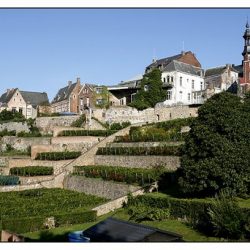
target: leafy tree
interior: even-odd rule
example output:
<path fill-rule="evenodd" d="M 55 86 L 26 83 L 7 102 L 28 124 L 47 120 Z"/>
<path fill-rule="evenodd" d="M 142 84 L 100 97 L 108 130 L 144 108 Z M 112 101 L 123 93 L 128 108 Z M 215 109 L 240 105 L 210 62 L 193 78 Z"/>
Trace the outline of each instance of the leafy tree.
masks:
<path fill-rule="evenodd" d="M 142 110 L 148 108 L 153 107 L 157 104 L 156 103 L 164 101 L 166 98 L 166 94 L 164 90 L 163 92 L 162 86 L 163 84 L 161 78 L 161 71 L 158 69 L 153 69 L 152 71 L 144 75 L 141 84 L 141 88 L 134 97 L 134 101 L 129 105 L 140 110 Z"/>
<path fill-rule="evenodd" d="M 7 111 L 5 108 L 0 114 L 0 121 L 8 121 L 16 119 L 24 119 L 24 117 L 21 113 L 17 112 L 15 112 Z"/>
<path fill-rule="evenodd" d="M 250 144 L 250 102 L 246 100 L 245 102 L 238 97 L 232 94 L 224 92 L 220 94 L 215 95 L 206 102 L 198 111 L 198 118 L 194 120 L 183 150 L 183 155 L 181 161 L 180 175 L 179 182 L 182 192 L 189 195 L 211 196 L 217 193 L 221 190 L 228 190 L 234 195 L 241 195 L 249 193 L 250 173 L 250 156 L 249 152 Z"/>

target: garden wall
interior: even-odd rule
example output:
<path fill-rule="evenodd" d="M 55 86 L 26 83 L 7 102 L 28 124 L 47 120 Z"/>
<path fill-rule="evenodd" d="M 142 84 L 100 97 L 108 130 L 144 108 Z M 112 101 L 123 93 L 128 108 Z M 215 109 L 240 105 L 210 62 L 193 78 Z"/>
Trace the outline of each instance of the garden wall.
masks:
<path fill-rule="evenodd" d="M 152 156 L 154 155 L 146 156 L 137 156 L 107 155 L 95 155 L 94 161 L 95 165 L 119 166 L 124 167 L 137 167 L 144 168 L 156 166 L 164 166 L 166 169 L 171 170 L 176 170 L 180 165 L 180 157 L 174 156 Z"/>
<path fill-rule="evenodd" d="M 4 151 L 6 150 L 6 146 L 7 144 L 12 146 L 15 150 L 26 151 L 30 146 L 38 144 L 47 145 L 49 145 L 51 140 L 51 138 L 47 137 L 22 137 L 8 136 L 4 136 L 0 141 L 0 151 Z"/>
<path fill-rule="evenodd" d="M 178 146 L 183 144 L 183 142 L 127 142 L 129 143 L 122 142 L 116 143 L 112 142 L 114 143 L 109 143 L 105 146 L 108 147 L 154 147 L 167 145 L 168 146 Z"/>
<path fill-rule="evenodd" d="M 5 123 L 0 123 L 0 131 L 4 131 L 2 130 L 7 129 L 9 131 L 13 131 L 14 129 L 17 133 L 22 131 L 29 132 L 29 128 L 26 122 L 9 122 Z"/>
<path fill-rule="evenodd" d="M 64 180 L 64 181 L 63 185 L 65 189 L 73 190 L 76 191 L 107 198 L 113 200 L 128 194 L 129 192 L 133 192 L 140 189 L 142 188 L 138 186 L 126 185 L 128 184 L 117 183 L 110 181 L 104 181 L 100 179 L 91 178 L 87 178 L 83 176 L 67 176 Z"/>
<path fill-rule="evenodd" d="M 74 116 L 67 116 L 49 117 L 40 117 L 36 118 L 35 124 L 39 129 L 40 130 L 45 133 L 50 133 L 52 134 L 54 126 L 61 126 L 68 127 L 81 116 L 78 115 Z"/>

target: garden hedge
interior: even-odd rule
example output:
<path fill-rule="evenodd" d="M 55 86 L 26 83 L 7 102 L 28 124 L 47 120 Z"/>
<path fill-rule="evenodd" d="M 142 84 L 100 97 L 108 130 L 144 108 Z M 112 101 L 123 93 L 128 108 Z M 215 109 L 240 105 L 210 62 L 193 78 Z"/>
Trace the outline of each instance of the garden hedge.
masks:
<path fill-rule="evenodd" d="M 49 175 L 53 175 L 53 167 L 39 166 L 27 166 L 25 167 L 14 167 L 10 169 L 10 173 L 11 175 L 24 176 L 40 176 Z"/>
<path fill-rule="evenodd" d="M 96 154 L 99 155 L 164 155 L 181 156 L 181 146 L 170 146 L 164 145 L 166 146 L 146 147 L 99 147 Z"/>
<path fill-rule="evenodd" d="M 38 160 L 49 160 L 56 161 L 61 160 L 74 159 L 80 156 L 81 154 L 81 152 L 79 151 L 70 151 L 72 152 L 67 151 L 65 152 L 46 152 L 38 153 L 35 159 Z"/>
<path fill-rule="evenodd" d="M 10 176 L 0 175 L 0 186 L 14 185 L 18 185 L 19 183 L 19 177 L 17 176 Z"/>
<path fill-rule="evenodd" d="M 113 134 L 117 132 L 117 130 L 64 130 L 59 133 L 59 136 L 97 136 L 106 137 Z"/>

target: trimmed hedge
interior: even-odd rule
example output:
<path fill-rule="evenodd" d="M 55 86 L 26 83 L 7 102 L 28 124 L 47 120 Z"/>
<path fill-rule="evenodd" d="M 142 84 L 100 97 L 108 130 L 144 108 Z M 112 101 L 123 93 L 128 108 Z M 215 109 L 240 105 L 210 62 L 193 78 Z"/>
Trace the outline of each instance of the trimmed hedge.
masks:
<path fill-rule="evenodd" d="M 162 174 L 166 171 L 164 168 L 160 167 L 150 169 L 134 168 L 115 167 L 105 166 L 76 166 L 75 165 L 73 174 L 76 175 L 84 175 L 85 177 L 92 178 L 101 178 L 104 180 L 121 182 L 125 182 L 129 184 L 135 183 L 141 185 L 149 184 L 158 180 Z"/>
<path fill-rule="evenodd" d="M 3 129 L 5 130 L 0 131 L 0 137 L 7 136 L 16 136 L 16 131 L 15 130 L 9 131 L 7 129 Z"/>
<path fill-rule="evenodd" d="M 113 134 L 117 132 L 117 130 L 64 130 L 59 133 L 59 136 L 97 136 L 106 137 Z"/>
<path fill-rule="evenodd" d="M 80 156 L 81 154 L 81 152 L 80 151 L 76 151 L 68 152 L 70 151 L 67 151 L 63 152 L 46 152 L 38 153 L 35 159 L 38 160 L 49 160 L 56 161 L 61 160 L 74 159 Z"/>
<path fill-rule="evenodd" d="M 14 185 L 18 185 L 19 183 L 19 177 L 17 176 L 8 176 L 0 175 L 0 186 Z"/>
<path fill-rule="evenodd" d="M 25 167 L 14 167 L 10 169 L 10 173 L 11 175 L 24 176 L 40 176 L 49 175 L 53 175 L 53 167 L 37 166 L 27 166 Z"/>
<path fill-rule="evenodd" d="M 6 219 L 2 219 L 2 229 L 17 233 L 23 233 L 37 231 L 44 229 L 46 229 L 44 224 L 46 217 L 30 217 L 26 218 L 22 218 Z M 54 215 L 56 226 L 59 226 L 73 224 L 78 224 L 88 222 L 95 221 L 97 217 L 96 215 L 96 211 L 84 211 L 82 212 L 75 212 L 71 213 L 71 212 L 67 213 Z"/>
<path fill-rule="evenodd" d="M 181 146 L 170 146 L 164 145 L 166 146 L 148 147 L 99 147 L 96 154 L 99 155 L 164 155 L 181 156 Z"/>

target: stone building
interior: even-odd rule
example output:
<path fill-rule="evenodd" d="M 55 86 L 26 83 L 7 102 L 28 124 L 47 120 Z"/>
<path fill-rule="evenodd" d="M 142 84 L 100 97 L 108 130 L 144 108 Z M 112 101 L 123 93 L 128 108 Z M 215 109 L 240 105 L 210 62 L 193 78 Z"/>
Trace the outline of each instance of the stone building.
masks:
<path fill-rule="evenodd" d="M 56 95 L 51 103 L 51 109 L 53 113 L 58 112 L 56 113 L 67 112 L 79 113 L 79 93 L 82 86 L 81 86 L 80 82 L 80 78 L 77 78 L 77 81 L 74 83 L 71 81 L 68 82 L 68 85 L 60 89 Z"/>
<path fill-rule="evenodd" d="M 43 92 L 39 92 L 21 91 L 17 88 L 13 89 L 8 89 L 0 98 L 0 102 L 1 110 L 6 109 L 10 111 L 22 113 L 25 118 L 35 118 L 37 117 L 39 106 L 41 110 L 43 106 L 47 106 L 49 103 L 47 93 Z"/>
<path fill-rule="evenodd" d="M 94 92 L 94 88 L 97 86 L 93 84 L 83 84 L 78 95 L 79 103 L 79 112 L 80 114 L 84 113 L 84 110 L 91 108 L 93 109 L 95 106 L 95 102 L 94 98 L 95 98 Z"/>
<path fill-rule="evenodd" d="M 225 65 L 208 69 L 205 72 L 205 79 L 206 89 L 205 93 L 206 99 L 210 98 L 213 94 L 219 93 L 223 91 L 229 91 L 235 93 L 237 93 L 238 79 L 238 73 L 239 73 L 234 67 L 234 65 L 228 64 Z"/>

